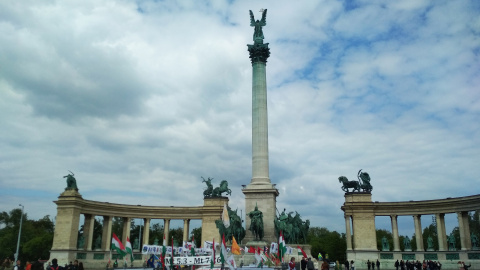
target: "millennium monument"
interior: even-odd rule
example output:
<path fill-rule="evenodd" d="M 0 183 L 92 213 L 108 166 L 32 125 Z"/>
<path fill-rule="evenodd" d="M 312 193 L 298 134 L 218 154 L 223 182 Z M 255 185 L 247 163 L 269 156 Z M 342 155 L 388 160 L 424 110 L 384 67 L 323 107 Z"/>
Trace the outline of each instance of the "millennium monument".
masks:
<path fill-rule="evenodd" d="M 262 214 L 263 218 L 262 238 L 260 239 L 257 231 L 247 230 L 245 240 L 248 242 L 262 240 L 268 243 L 276 241 L 274 220 L 276 219 L 276 197 L 280 194 L 271 182 L 269 176 L 268 133 L 267 96 L 266 71 L 266 63 L 270 54 L 268 43 L 264 43 L 263 26 L 266 26 L 266 19 L 267 9 L 262 11 L 262 16 L 261 20 L 255 20 L 254 15 L 250 9 L 250 14 L 251 26 L 254 27 L 253 41 L 253 45 L 247 45 L 252 65 L 252 177 L 251 182 L 242 189 L 245 196 L 245 210 L 247 214 L 246 223 L 246 228 L 250 228 L 255 227 L 255 224 L 251 224 L 252 218 L 259 215 L 259 210 Z"/>

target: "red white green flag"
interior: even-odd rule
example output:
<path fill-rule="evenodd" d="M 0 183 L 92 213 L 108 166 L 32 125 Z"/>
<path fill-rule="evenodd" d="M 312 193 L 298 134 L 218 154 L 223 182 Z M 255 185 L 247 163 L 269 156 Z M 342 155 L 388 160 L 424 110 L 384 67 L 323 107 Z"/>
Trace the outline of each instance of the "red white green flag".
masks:
<path fill-rule="evenodd" d="M 125 250 L 127 254 L 130 254 L 131 262 L 133 262 L 134 261 L 133 252 L 132 246 L 130 241 L 128 236 L 127 239 Z"/>
<path fill-rule="evenodd" d="M 213 238 L 212 252 L 212 256 L 210 265 L 210 269 L 213 269 L 214 268 L 215 260 L 215 243 Z"/>
<path fill-rule="evenodd" d="M 284 239 L 282 231 L 280 231 L 279 240 L 279 257 L 283 262 L 283 257 L 286 251 L 286 248 L 285 239 Z"/>
<path fill-rule="evenodd" d="M 126 253 L 125 248 L 119 239 L 116 235 L 114 232 L 112 236 L 111 249 L 116 250 L 118 254 L 119 254 L 123 257 Z"/>
<path fill-rule="evenodd" d="M 225 237 L 223 233 L 222 235 L 222 238 L 221 251 L 220 255 L 222 264 L 224 264 L 226 262 L 227 256 L 227 250 L 225 241 Z"/>

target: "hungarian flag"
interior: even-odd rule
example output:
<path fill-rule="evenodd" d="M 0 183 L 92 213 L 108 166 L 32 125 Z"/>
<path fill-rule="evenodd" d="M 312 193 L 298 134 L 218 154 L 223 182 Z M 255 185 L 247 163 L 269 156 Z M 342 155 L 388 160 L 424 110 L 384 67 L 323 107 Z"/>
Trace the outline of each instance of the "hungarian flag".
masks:
<path fill-rule="evenodd" d="M 230 225 L 230 221 L 227 208 L 226 203 L 224 203 L 224 207 L 222 215 L 222 221 L 225 227 L 228 228 Z"/>
<path fill-rule="evenodd" d="M 127 235 L 127 240 L 125 249 L 127 254 L 130 254 L 131 262 L 133 262 L 134 261 L 133 252 L 132 246 L 128 236 Z"/>
<path fill-rule="evenodd" d="M 263 259 L 261 257 L 259 251 L 258 254 L 256 249 L 254 256 L 255 256 L 257 268 L 263 268 L 262 265 L 263 267 L 262 263 L 263 265 Z"/>
<path fill-rule="evenodd" d="M 165 235 L 164 236 L 162 248 L 161 261 L 161 262 L 163 266 L 165 266 L 165 262 L 166 250 L 167 250 L 166 246 L 166 242 Z"/>
<path fill-rule="evenodd" d="M 111 248 L 113 251 L 113 249 L 117 251 L 117 253 L 121 255 L 122 257 L 126 254 L 125 249 L 125 248 L 119 239 L 114 232 L 112 236 Z"/>
<path fill-rule="evenodd" d="M 234 237 L 232 235 L 232 246 L 231 250 L 232 254 L 238 255 L 242 255 L 241 254 L 240 248 L 236 241 Z"/>
<path fill-rule="evenodd" d="M 299 246 L 296 247 L 298 248 L 300 252 L 298 252 L 298 255 L 303 255 L 304 258 L 307 258 L 307 255 L 305 251 Z"/>
<path fill-rule="evenodd" d="M 192 235 L 192 243 L 190 251 L 191 255 L 191 256 L 195 256 L 196 255 L 195 252 L 195 246 L 194 235 Z"/>
<path fill-rule="evenodd" d="M 225 241 L 225 237 L 223 233 L 222 236 L 221 252 L 220 255 L 222 264 L 224 264 L 227 258 L 227 250 Z"/>
<path fill-rule="evenodd" d="M 214 268 L 215 260 L 215 245 L 214 240 L 213 238 L 212 252 L 212 256 L 210 265 L 210 269 L 213 269 Z"/>
<path fill-rule="evenodd" d="M 280 231 L 279 240 L 279 257 L 283 262 L 283 257 L 286 251 L 286 246 L 282 231 Z"/>

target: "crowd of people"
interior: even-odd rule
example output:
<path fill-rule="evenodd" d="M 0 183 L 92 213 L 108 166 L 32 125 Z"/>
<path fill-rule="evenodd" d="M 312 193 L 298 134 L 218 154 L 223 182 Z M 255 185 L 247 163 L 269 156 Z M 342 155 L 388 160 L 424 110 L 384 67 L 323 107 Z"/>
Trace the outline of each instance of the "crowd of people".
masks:
<path fill-rule="evenodd" d="M 410 261 L 408 260 L 404 262 L 403 260 L 399 261 L 398 260 L 395 262 L 395 266 L 396 270 L 441 270 L 442 264 L 439 262 L 429 260 L 421 262 L 417 260 L 418 261 Z"/>
<path fill-rule="evenodd" d="M 67 264 L 63 266 L 58 265 L 58 259 L 52 259 L 51 263 L 47 262 L 44 266 L 44 262 L 39 260 L 33 261 L 27 261 L 23 265 L 21 260 L 17 260 L 14 264 L 10 258 L 6 258 L 2 264 L 0 270 L 84 270 L 83 263 L 76 260 Z"/>

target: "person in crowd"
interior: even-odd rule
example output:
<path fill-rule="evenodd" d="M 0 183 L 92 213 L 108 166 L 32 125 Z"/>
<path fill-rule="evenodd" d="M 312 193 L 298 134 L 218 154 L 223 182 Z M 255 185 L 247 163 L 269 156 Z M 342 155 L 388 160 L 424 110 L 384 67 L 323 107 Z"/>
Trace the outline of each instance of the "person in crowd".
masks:
<path fill-rule="evenodd" d="M 58 261 L 55 257 L 54 260 L 53 258 L 49 269 L 46 270 L 65 270 L 65 268 L 58 265 Z"/>
<path fill-rule="evenodd" d="M 30 262 L 31 261 L 27 261 L 25 266 L 25 270 L 31 270 L 31 266 L 32 266 Z"/>
<path fill-rule="evenodd" d="M 13 270 L 24 270 L 23 266 L 21 264 L 21 260 L 17 260 L 15 266 L 14 265 Z"/>
<path fill-rule="evenodd" d="M 380 263 L 378 259 L 377 258 L 376 264 L 377 270 L 380 270 Z"/>
<path fill-rule="evenodd" d="M 321 265 L 321 270 L 329 270 L 329 263 L 325 260 L 323 260 L 323 263 Z"/>
<path fill-rule="evenodd" d="M 371 263 L 368 259 L 367 262 L 367 266 L 368 270 L 372 269 L 371 268 Z"/>
<path fill-rule="evenodd" d="M 345 270 L 350 270 L 349 266 L 349 262 L 347 259 L 345 262 Z"/>
<path fill-rule="evenodd" d="M 291 259 L 288 265 L 289 265 L 289 270 L 295 270 L 295 258 L 293 257 L 291 257 Z"/>
<path fill-rule="evenodd" d="M 78 270 L 84 270 L 83 262 L 78 262 Z"/>
<path fill-rule="evenodd" d="M 399 270 L 400 263 L 399 263 L 398 259 L 397 259 L 394 265 L 396 269 L 397 270 Z"/>
<path fill-rule="evenodd" d="M 315 269 L 313 261 L 312 262 L 311 257 L 309 257 L 307 263 L 307 270 L 313 270 Z"/>
<path fill-rule="evenodd" d="M 350 265 L 351 270 L 355 270 L 355 267 L 354 262 L 355 261 L 351 260 Z"/>
<path fill-rule="evenodd" d="M 307 262 L 305 257 L 302 257 L 301 264 L 301 270 L 306 270 Z"/>

